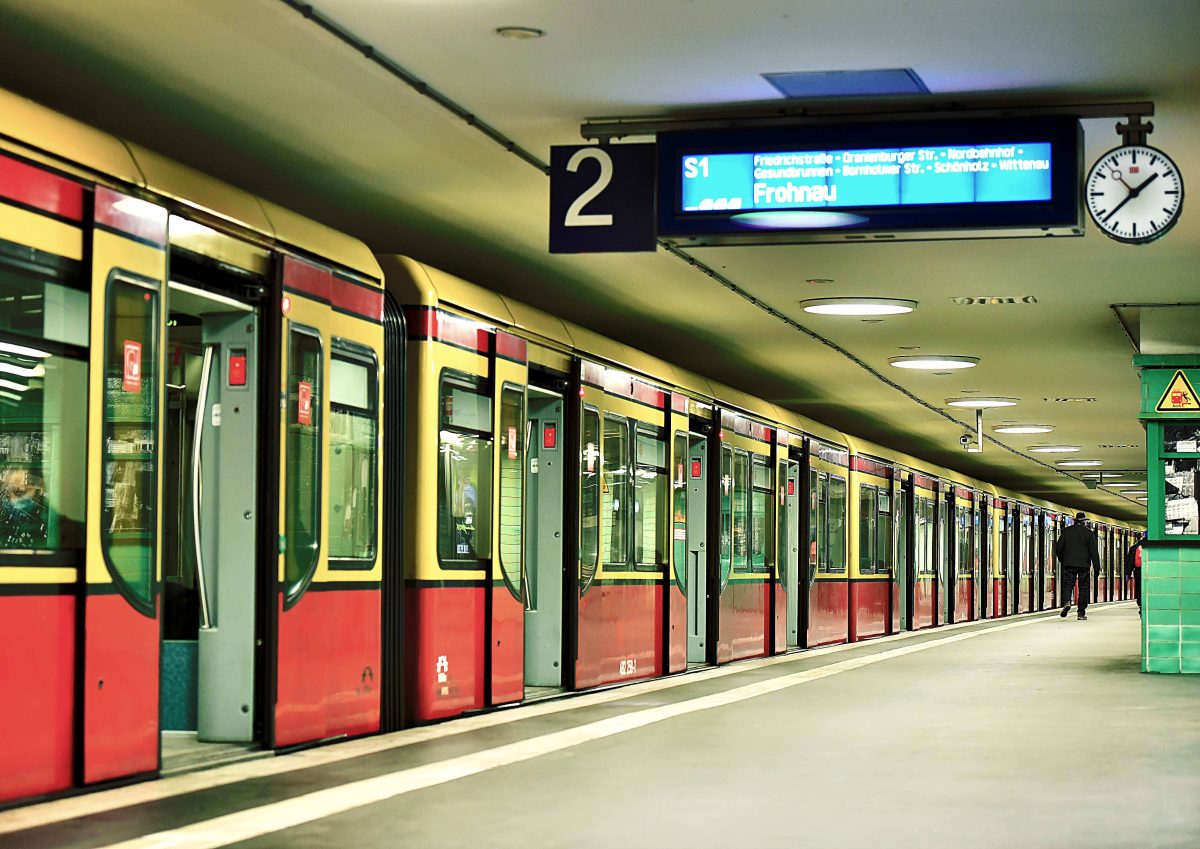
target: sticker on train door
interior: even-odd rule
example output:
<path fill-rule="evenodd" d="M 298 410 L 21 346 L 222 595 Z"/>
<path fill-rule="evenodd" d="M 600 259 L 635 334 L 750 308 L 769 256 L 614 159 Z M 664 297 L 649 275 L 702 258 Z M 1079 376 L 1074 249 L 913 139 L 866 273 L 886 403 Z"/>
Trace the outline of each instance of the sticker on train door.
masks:
<path fill-rule="evenodd" d="M 304 425 L 311 425 L 312 421 L 312 384 L 307 381 L 300 381 L 298 384 L 298 390 L 297 419 L 299 424 Z"/>
<path fill-rule="evenodd" d="M 123 382 L 123 389 L 127 392 L 140 393 L 141 387 L 141 355 L 142 347 L 140 342 L 129 340 L 125 340 L 123 344 L 123 359 L 124 363 Z"/>

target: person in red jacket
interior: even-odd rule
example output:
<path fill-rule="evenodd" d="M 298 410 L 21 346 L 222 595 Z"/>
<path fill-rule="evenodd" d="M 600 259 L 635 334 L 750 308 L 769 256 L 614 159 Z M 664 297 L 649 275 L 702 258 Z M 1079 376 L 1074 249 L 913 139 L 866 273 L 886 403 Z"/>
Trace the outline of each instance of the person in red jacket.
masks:
<path fill-rule="evenodd" d="M 1064 605 L 1059 616 L 1066 617 L 1070 609 L 1072 588 L 1078 582 L 1077 602 L 1078 604 L 1078 620 L 1086 620 L 1086 609 L 1089 598 L 1089 579 L 1091 566 L 1099 567 L 1099 556 L 1096 536 L 1086 524 L 1086 516 L 1082 511 L 1076 514 L 1074 523 L 1063 531 L 1056 544 L 1055 550 L 1056 556 L 1062 567 Z"/>

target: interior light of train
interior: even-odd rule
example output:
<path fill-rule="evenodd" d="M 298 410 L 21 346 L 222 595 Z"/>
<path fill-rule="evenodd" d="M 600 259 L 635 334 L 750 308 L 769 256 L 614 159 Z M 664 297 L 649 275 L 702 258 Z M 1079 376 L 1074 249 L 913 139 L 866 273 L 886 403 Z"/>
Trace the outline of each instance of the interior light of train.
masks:
<path fill-rule="evenodd" d="M 949 121 L 846 125 L 813 125 L 753 130 L 659 133 L 659 234 L 690 237 L 701 243 L 787 241 L 763 236 L 791 234 L 798 241 L 864 238 L 868 232 L 925 238 L 935 232 L 984 235 L 1081 234 L 1079 191 L 1082 134 L 1075 118 L 1059 118 Z"/>
<path fill-rule="evenodd" d="M 980 358 L 967 356 L 949 355 L 908 355 L 904 356 L 891 357 L 888 361 L 891 366 L 906 369 L 929 370 L 949 369 L 954 370 L 972 368 L 978 364 Z"/>
<path fill-rule="evenodd" d="M 1030 446 L 1027 450 L 1033 453 L 1072 453 L 1080 451 L 1081 447 L 1077 445 L 1059 444 L 1043 444 L 1039 445 Z"/>
<path fill-rule="evenodd" d="M 805 300 L 800 302 L 803 310 L 810 313 L 827 315 L 850 316 L 896 315 L 912 312 L 918 303 L 910 300 L 865 297 L 863 298 L 830 298 Z"/>
<path fill-rule="evenodd" d="M 50 353 L 33 348 L 21 345 L 0 341 L 0 352 L 14 354 L 19 356 L 44 359 L 49 357 Z"/>
<path fill-rule="evenodd" d="M 999 425 L 992 428 L 994 432 L 1006 434 L 1024 434 L 1047 433 L 1054 431 L 1054 426 L 1038 424 L 1009 424 L 1005 425 Z"/>
<path fill-rule="evenodd" d="M 1018 404 L 1018 399 L 1007 397 L 968 397 L 964 398 L 950 398 L 946 400 L 947 406 L 976 409 L 985 409 L 1012 406 Z"/>

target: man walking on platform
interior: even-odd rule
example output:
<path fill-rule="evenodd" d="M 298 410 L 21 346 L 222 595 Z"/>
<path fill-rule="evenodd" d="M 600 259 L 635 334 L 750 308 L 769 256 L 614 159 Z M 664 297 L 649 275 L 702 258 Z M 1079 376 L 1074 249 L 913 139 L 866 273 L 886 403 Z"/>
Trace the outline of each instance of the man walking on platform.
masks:
<path fill-rule="evenodd" d="M 1078 580 L 1077 600 L 1079 620 L 1086 620 L 1086 609 L 1089 599 L 1090 566 L 1099 567 L 1099 559 L 1097 539 L 1086 523 L 1086 516 L 1082 511 L 1076 514 L 1074 523 L 1062 532 L 1055 547 L 1056 557 L 1061 565 L 1063 582 L 1062 593 L 1064 604 L 1060 616 L 1065 618 L 1070 610 L 1072 589 Z"/>

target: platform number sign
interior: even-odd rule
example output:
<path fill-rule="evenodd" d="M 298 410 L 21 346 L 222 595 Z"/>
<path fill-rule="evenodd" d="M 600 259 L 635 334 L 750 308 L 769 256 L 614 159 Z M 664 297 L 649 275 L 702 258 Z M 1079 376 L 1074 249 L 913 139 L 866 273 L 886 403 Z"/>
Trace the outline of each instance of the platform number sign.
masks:
<path fill-rule="evenodd" d="M 551 148 L 549 252 L 556 253 L 620 252 L 654 251 L 656 247 L 654 194 L 656 153 L 654 144 L 557 146 Z"/>

